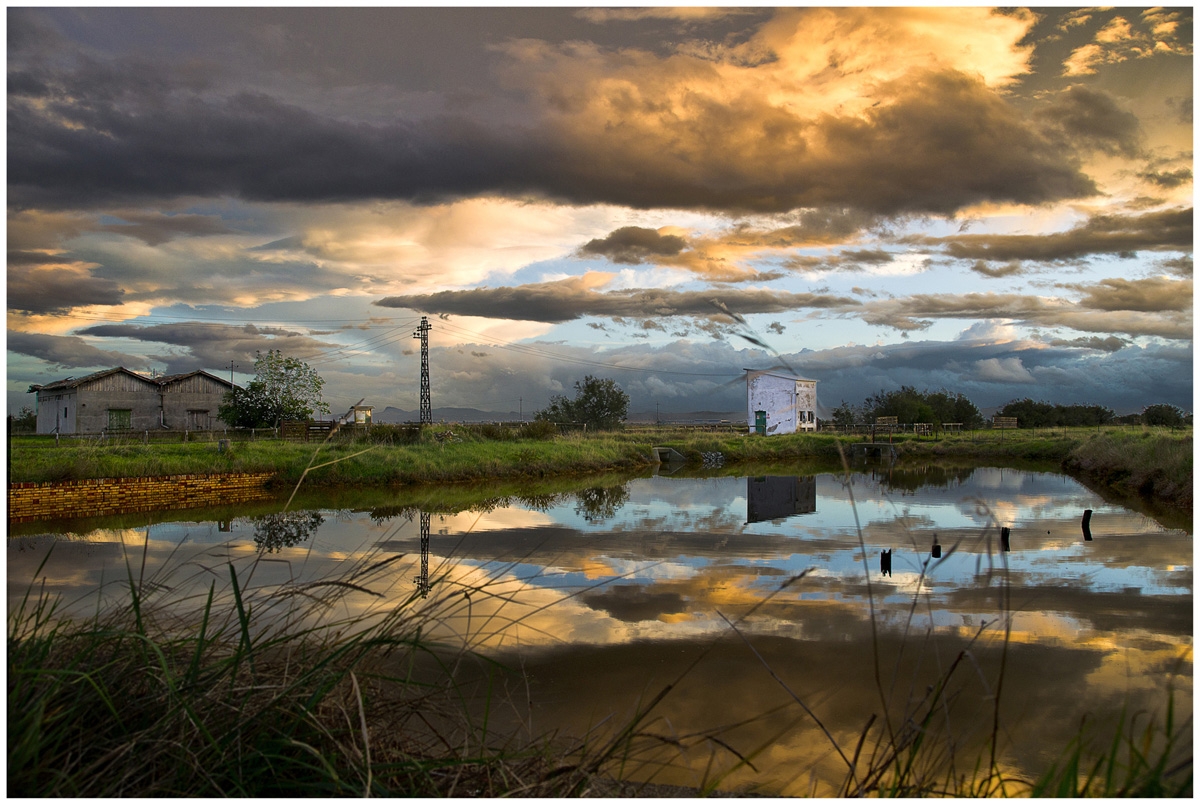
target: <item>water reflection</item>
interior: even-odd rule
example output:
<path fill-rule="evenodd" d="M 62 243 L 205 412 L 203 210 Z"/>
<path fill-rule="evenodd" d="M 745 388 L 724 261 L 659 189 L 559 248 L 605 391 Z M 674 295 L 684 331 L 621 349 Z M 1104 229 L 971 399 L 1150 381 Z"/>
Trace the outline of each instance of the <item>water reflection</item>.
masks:
<path fill-rule="evenodd" d="M 802 715 L 772 673 L 813 706 L 841 745 L 852 750 L 864 722 L 886 709 L 900 717 L 962 650 L 972 652 L 971 676 L 955 688 L 954 727 L 969 737 L 995 705 L 997 669 L 1007 667 L 1003 688 L 1006 731 L 1034 737 L 1005 749 L 1015 770 L 1034 768 L 1065 746 L 1079 721 L 1158 707 L 1168 686 L 1175 688 L 1178 707 L 1191 711 L 1192 537 L 1104 500 L 1064 475 L 983 468 L 898 475 L 877 473 L 692 478 L 654 477 L 598 484 L 573 492 L 485 498 L 465 507 L 411 502 L 271 515 L 9 539 L 9 606 L 39 572 L 49 588 L 93 611 L 95 590 L 125 573 L 125 552 L 145 550 L 145 567 L 182 596 L 204 594 L 215 575 L 194 569 L 271 557 L 254 572 L 253 583 L 264 589 L 343 576 L 348 568 L 386 561 L 396 583 L 339 601 L 349 614 L 409 600 L 420 607 L 472 592 L 468 614 L 442 621 L 433 638 L 470 644 L 529 672 L 530 698 L 518 720 L 577 734 L 609 717 L 616 723 L 666 684 L 675 684 L 659 712 L 680 733 L 728 725 L 720 740 L 755 755 L 759 778 L 745 768 L 729 780 L 769 780 L 782 793 L 807 793 L 807 778 L 792 787 L 788 774 L 836 777 L 827 739 Z M 664 781 L 695 783 L 690 767 L 678 760 Z M 888 696 L 881 702 L 876 667 Z"/>
<path fill-rule="evenodd" d="M 416 580 L 418 596 L 423 599 L 427 597 L 431 589 L 429 577 L 430 520 L 430 512 L 421 512 L 419 516 L 420 528 L 420 567 L 419 574 Z"/>
<path fill-rule="evenodd" d="M 254 535 L 253 540 L 260 550 L 269 553 L 279 552 L 308 540 L 324 522 L 324 518 L 320 512 L 310 511 L 286 511 L 252 518 Z M 218 522 L 218 531 L 228 533 L 232 531 L 232 525 L 229 521 Z"/>
<path fill-rule="evenodd" d="M 816 476 L 799 477 L 795 476 L 761 476 L 746 479 L 747 493 L 747 523 L 761 522 L 816 512 L 817 507 Z"/>

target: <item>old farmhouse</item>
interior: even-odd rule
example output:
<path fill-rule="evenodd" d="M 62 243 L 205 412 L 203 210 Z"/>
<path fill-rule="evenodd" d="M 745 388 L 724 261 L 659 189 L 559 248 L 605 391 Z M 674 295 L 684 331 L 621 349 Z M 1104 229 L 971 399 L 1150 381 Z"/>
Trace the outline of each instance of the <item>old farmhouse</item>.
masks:
<path fill-rule="evenodd" d="M 234 384 L 201 370 L 180 374 L 152 378 L 118 367 L 79 378 L 70 378 L 43 385 L 30 386 L 30 392 L 36 392 L 37 434 L 72 434 L 154 429 L 205 430 L 214 428 L 218 408 L 225 394 L 234 388 Z"/>
<path fill-rule="evenodd" d="M 799 431 L 815 431 L 817 427 L 816 410 L 816 380 L 800 378 L 768 370 L 759 371 L 746 369 L 746 378 L 748 423 L 751 432 L 766 435 L 793 433 Z"/>

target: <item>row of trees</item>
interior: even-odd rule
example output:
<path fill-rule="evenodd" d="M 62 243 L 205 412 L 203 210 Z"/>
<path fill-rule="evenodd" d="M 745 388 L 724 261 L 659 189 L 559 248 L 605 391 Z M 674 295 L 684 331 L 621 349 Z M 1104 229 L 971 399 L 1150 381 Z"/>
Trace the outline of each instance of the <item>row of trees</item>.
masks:
<path fill-rule="evenodd" d="M 964 429 L 980 428 L 985 422 L 980 411 L 965 395 L 944 390 L 930 391 L 919 391 L 911 386 L 902 386 L 899 390 L 883 391 L 869 397 L 857 408 L 844 401 L 832 412 L 833 423 L 839 427 L 873 423 L 877 417 L 897 417 L 898 423 L 937 423 L 954 422 L 961 423 Z"/>
<path fill-rule="evenodd" d="M 964 429 L 980 428 L 984 423 L 984 418 L 978 408 L 964 395 L 943 390 L 921 392 L 910 386 L 902 386 L 899 390 L 883 391 L 867 398 L 861 406 L 855 407 L 844 401 L 832 412 L 833 424 L 842 427 L 858 424 L 871 424 L 879 417 L 895 416 L 901 424 L 960 422 Z M 1156 426 L 1179 427 L 1191 423 L 1191 417 L 1175 406 L 1167 404 L 1149 405 L 1139 414 L 1116 417 L 1113 411 L 1103 406 L 1078 404 L 1069 405 L 1055 404 L 1025 398 L 1008 402 L 996 412 L 998 416 L 1016 417 L 1020 428 L 1075 427 L 1093 427 L 1108 424 L 1142 424 Z"/>
<path fill-rule="evenodd" d="M 1034 401 L 1028 398 L 1008 402 L 998 410 L 997 415 L 1017 418 L 1019 427 L 1028 428 L 1098 426 L 1112 423 L 1116 415 L 1111 409 L 1098 405 L 1065 405 Z"/>

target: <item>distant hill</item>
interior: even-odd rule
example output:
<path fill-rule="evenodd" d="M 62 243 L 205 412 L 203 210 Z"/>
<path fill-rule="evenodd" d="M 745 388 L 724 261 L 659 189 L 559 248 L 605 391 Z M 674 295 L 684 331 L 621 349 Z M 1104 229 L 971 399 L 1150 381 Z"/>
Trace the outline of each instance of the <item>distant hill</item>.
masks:
<path fill-rule="evenodd" d="M 522 420 L 521 413 L 512 411 L 504 412 L 484 411 L 472 408 L 446 407 L 436 407 L 431 410 L 433 422 L 489 422 L 496 421 L 513 422 Z M 664 422 L 687 422 L 728 420 L 736 422 L 745 420 L 745 412 L 729 412 L 698 411 L 681 413 L 663 412 L 657 415 Z M 372 420 L 378 423 L 391 423 L 418 422 L 420 418 L 419 410 L 410 411 L 388 406 L 381 411 L 373 411 Z M 628 422 L 656 422 L 656 413 L 652 411 L 630 413 L 627 417 Z M 533 419 L 533 412 L 524 412 L 523 419 L 528 421 Z"/>

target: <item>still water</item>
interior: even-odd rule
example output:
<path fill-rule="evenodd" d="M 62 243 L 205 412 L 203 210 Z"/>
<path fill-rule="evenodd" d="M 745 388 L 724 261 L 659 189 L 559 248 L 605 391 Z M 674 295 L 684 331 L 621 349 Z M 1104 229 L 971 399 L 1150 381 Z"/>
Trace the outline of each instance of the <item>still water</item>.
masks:
<path fill-rule="evenodd" d="M 119 596 L 128 565 L 183 601 L 208 590 L 217 564 L 257 562 L 248 584 L 264 589 L 346 577 L 346 569 L 397 556 L 369 594 L 350 592 L 327 617 L 355 616 L 399 603 L 444 612 L 430 636 L 471 646 L 511 668 L 510 701 L 494 715 L 498 727 L 529 735 L 603 736 L 625 725 L 670 685 L 641 724 L 642 743 L 629 750 L 628 775 L 677 784 L 757 785 L 774 794 L 828 793 L 846 774 L 845 761 L 870 723 L 867 754 L 879 736 L 920 718 L 932 687 L 949 680 L 929 730 L 954 749 L 966 773 L 994 733 L 1005 772 L 1026 778 L 1059 756 L 1084 723 L 1103 731 L 1123 713 L 1162 714 L 1170 690 L 1179 714 L 1192 712 L 1192 539 L 1189 530 L 1170 528 L 1104 499 L 1063 475 L 995 468 L 929 468 L 753 477 L 643 477 L 561 493 L 519 496 L 455 506 L 372 505 L 263 512 L 206 522 L 181 521 L 10 538 L 8 545 L 9 609 L 35 578 L 80 611 L 94 611 L 100 589 Z"/>

